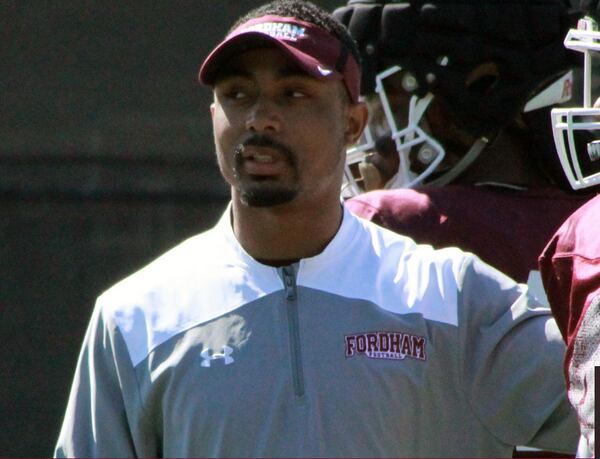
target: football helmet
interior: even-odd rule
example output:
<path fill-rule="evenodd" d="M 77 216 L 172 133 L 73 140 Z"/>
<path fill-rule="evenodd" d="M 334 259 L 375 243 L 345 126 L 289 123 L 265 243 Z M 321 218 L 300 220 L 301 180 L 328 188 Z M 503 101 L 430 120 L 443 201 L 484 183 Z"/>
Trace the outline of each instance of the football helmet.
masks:
<path fill-rule="evenodd" d="M 554 138 L 557 152 L 564 172 L 572 188 L 576 190 L 586 188 L 600 184 L 600 109 L 593 96 L 593 58 L 600 49 L 600 33 L 596 22 L 592 18 L 586 17 L 578 22 L 577 28 L 569 31 L 564 41 L 565 47 L 583 53 L 584 57 L 583 80 L 583 107 L 565 108 L 554 108 L 551 113 Z"/>
<path fill-rule="evenodd" d="M 547 126 L 550 108 L 569 100 L 575 61 L 563 45 L 564 36 L 577 18 L 565 1 L 556 0 L 496 2 L 492 0 L 448 1 L 408 1 L 402 2 L 350 0 L 347 5 L 336 10 L 333 15 L 348 27 L 361 52 L 363 73 L 361 92 L 370 109 L 369 123 L 362 140 L 348 151 L 342 195 L 347 198 L 375 188 L 401 188 L 427 184 L 441 186 L 451 182 L 467 169 L 499 132 L 517 119 L 526 124 L 521 118 L 523 114 L 544 111 L 546 143 L 553 146 L 551 131 Z"/>

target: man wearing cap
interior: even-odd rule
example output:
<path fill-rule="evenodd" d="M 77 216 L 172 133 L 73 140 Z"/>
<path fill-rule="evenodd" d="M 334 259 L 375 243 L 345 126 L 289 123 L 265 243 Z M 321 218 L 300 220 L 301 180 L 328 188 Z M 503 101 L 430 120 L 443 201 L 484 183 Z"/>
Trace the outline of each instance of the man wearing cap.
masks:
<path fill-rule="evenodd" d="M 436 251 L 350 215 L 339 201 L 346 147 L 358 139 L 367 120 L 366 108 L 357 98 L 360 76 L 356 50 L 345 29 L 319 8 L 307 2 L 285 0 L 266 4 L 242 18 L 202 64 L 199 79 L 214 90 L 211 111 L 218 162 L 224 178 L 231 186 L 231 202 L 218 225 L 186 241 L 103 293 L 98 299 L 83 346 L 55 455 L 83 457 L 357 457 L 511 456 L 513 444 L 529 444 L 569 451 L 577 440 L 562 385 L 560 362 L 547 356 L 564 353 L 564 345 L 549 312 L 531 300 L 518 284 L 472 256 L 455 249 Z M 512 370 L 526 363 L 527 374 Z"/>

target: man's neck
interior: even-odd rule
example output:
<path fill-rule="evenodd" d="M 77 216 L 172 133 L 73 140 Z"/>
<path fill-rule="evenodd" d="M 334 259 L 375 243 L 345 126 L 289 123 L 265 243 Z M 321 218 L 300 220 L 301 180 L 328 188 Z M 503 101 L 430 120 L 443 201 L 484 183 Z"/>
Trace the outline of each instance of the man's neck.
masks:
<path fill-rule="evenodd" d="M 251 207 L 243 204 L 234 197 L 232 207 L 232 225 L 236 237 L 244 249 L 254 258 L 262 263 L 277 266 L 286 265 L 297 261 L 302 258 L 312 257 L 322 252 L 338 231 L 342 220 L 343 210 L 339 200 L 331 200 L 313 205 L 303 205 L 296 202 L 267 208 Z"/>

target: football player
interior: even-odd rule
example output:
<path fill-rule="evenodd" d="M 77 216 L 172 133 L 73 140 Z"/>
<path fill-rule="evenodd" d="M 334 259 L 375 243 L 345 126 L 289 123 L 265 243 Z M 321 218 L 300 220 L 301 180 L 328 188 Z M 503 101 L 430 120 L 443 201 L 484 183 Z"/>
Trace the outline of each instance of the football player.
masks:
<path fill-rule="evenodd" d="M 579 54 L 563 48 L 563 38 L 581 15 L 562 0 L 496 2 L 487 0 L 382 2 L 350 0 L 347 5 L 336 9 L 335 16 L 348 27 L 359 46 L 363 63 L 362 95 L 371 107 L 369 130 L 361 142 L 348 152 L 344 196 L 351 197 L 345 204 L 355 213 L 422 242 L 438 247 L 455 246 L 471 251 L 520 282 L 527 282 L 538 297 L 546 302 L 537 267 L 537 256 L 564 219 L 590 197 L 587 193 L 573 193 L 565 179 L 555 152 L 550 119 L 551 108 L 570 103 L 575 93 L 573 86 L 581 69 Z"/>
<path fill-rule="evenodd" d="M 594 372 L 595 366 L 600 364 L 600 234 L 598 227 L 600 220 L 600 196 L 597 196 L 577 210 L 561 227 L 549 242 L 539 260 L 543 281 L 552 310 L 567 345 L 565 364 L 569 398 L 578 415 L 582 435 L 578 450 L 578 457 L 594 457 L 595 413 L 594 407 L 595 377 Z M 594 105 L 592 71 L 600 49 L 600 34 L 596 21 L 589 16 L 580 21 L 577 28 L 570 30 L 564 43 L 567 48 L 582 52 L 584 56 L 583 103 L 580 107 L 557 108 L 552 111 L 552 123 L 557 151 L 567 179 L 574 189 L 585 189 L 600 190 L 600 157 L 599 153 L 600 125 L 599 98 Z"/>

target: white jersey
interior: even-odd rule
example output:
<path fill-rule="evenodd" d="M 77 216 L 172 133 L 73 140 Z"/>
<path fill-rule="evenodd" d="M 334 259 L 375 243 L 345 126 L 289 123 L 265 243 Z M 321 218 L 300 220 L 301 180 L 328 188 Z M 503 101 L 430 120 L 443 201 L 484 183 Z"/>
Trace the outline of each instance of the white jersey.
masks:
<path fill-rule="evenodd" d="M 339 232 L 321 254 L 280 269 L 260 264 L 245 252 L 233 234 L 228 211 L 214 229 L 187 240 L 99 297 L 83 346 L 56 452 L 56 456 L 281 457 L 440 457 L 511 457 L 513 445 L 524 444 L 550 450 L 574 452 L 578 437 L 577 422 L 567 403 L 562 374 L 564 344 L 549 310 L 530 299 L 525 287 L 459 249 L 433 250 L 345 212 Z"/>

